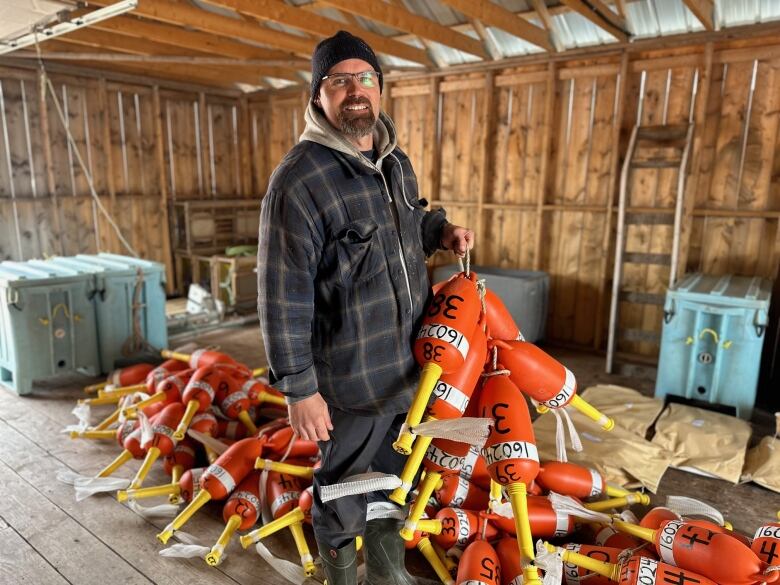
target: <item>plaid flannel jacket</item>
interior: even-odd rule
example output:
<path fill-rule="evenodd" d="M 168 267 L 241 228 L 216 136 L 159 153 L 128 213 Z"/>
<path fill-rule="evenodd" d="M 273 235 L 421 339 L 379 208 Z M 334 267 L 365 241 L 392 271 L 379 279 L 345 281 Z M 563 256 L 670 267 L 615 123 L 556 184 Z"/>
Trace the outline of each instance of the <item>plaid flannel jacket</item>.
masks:
<path fill-rule="evenodd" d="M 261 207 L 258 255 L 258 312 L 273 385 L 292 403 L 319 391 L 329 405 L 351 413 L 381 415 L 408 411 L 420 375 L 411 351 L 430 289 L 424 258 L 439 248 L 442 227 L 446 222 L 444 211 L 427 212 L 418 196 L 417 181 L 408 157 L 397 147 L 391 120 L 382 112 L 375 142 L 381 156 L 375 166 L 331 129 L 324 117 L 310 106 L 306 113 L 307 130 L 298 144 L 290 150 L 274 172 Z"/>

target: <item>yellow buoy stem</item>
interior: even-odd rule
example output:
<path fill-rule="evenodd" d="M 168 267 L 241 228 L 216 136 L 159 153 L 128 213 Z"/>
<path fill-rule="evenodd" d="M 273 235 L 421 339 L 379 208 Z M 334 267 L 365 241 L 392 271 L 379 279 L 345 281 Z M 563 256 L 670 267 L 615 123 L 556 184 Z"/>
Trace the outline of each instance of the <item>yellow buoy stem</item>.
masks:
<path fill-rule="evenodd" d="M 258 431 L 256 426 L 252 420 L 248 412 L 243 410 L 238 413 L 238 418 L 241 423 L 245 426 L 250 435 L 256 435 Z"/>
<path fill-rule="evenodd" d="M 85 404 L 91 407 L 96 406 L 108 405 L 117 404 L 122 397 L 121 395 L 111 395 L 109 396 L 100 396 L 95 398 L 83 399 L 78 401 L 78 404 Z"/>
<path fill-rule="evenodd" d="M 200 490 L 197 495 L 188 505 L 162 532 L 157 535 L 158 540 L 165 545 L 175 531 L 179 529 L 188 522 L 191 517 L 211 499 L 211 494 L 205 490 Z"/>
<path fill-rule="evenodd" d="M 620 508 L 636 504 L 648 505 L 650 501 L 649 495 L 638 493 L 630 493 L 625 496 L 592 502 L 583 504 L 585 508 L 594 511 L 601 512 L 615 508 Z"/>
<path fill-rule="evenodd" d="M 431 542 L 433 548 L 437 555 L 440 559 L 450 575 L 455 575 L 457 571 L 457 564 L 451 557 L 447 556 L 446 551 L 440 546 L 435 542 Z"/>
<path fill-rule="evenodd" d="M 270 393 L 266 391 L 262 391 L 258 394 L 257 401 L 260 405 L 264 403 L 279 406 L 286 406 L 287 404 L 284 397 L 275 395 Z"/>
<path fill-rule="evenodd" d="M 652 529 L 614 519 L 612 523 L 612 526 L 621 532 L 628 534 L 649 542 L 654 542 L 656 531 Z"/>
<path fill-rule="evenodd" d="M 252 370 L 252 377 L 255 378 L 263 375 L 268 372 L 269 368 L 267 367 L 260 367 Z"/>
<path fill-rule="evenodd" d="M 516 535 L 521 552 L 526 559 L 531 561 L 535 559 L 533 540 L 531 533 L 527 504 L 527 487 L 523 482 L 511 483 L 506 486 L 506 491 L 511 503 L 512 508 L 515 521 Z"/>
<path fill-rule="evenodd" d="M 173 440 L 178 441 L 183 440 L 187 430 L 197 412 L 200 405 L 200 401 L 192 399 L 188 402 L 183 416 L 179 424 L 173 434 Z"/>
<path fill-rule="evenodd" d="M 267 470 L 303 478 L 310 479 L 313 477 L 314 469 L 313 467 L 303 466 L 285 463 L 282 463 L 258 457 L 255 463 L 255 469 L 267 469 Z"/>
<path fill-rule="evenodd" d="M 117 492 L 117 499 L 121 502 L 132 499 L 141 499 L 160 496 L 168 496 L 173 494 L 178 495 L 181 490 L 179 485 L 167 484 L 157 486 L 153 486 L 145 488 L 126 490 L 121 490 Z"/>
<path fill-rule="evenodd" d="M 619 583 L 620 565 L 609 563 L 575 552 L 553 546 L 545 542 L 545 547 L 551 552 L 560 552 L 565 563 L 569 563 L 605 577 Z"/>
<path fill-rule="evenodd" d="M 567 405 L 576 409 L 586 416 L 594 421 L 606 431 L 611 431 L 614 427 L 614 421 L 602 413 L 579 396 L 575 394 Z"/>
<path fill-rule="evenodd" d="M 451 585 L 455 582 L 440 558 L 437 554 L 428 538 L 421 538 L 417 544 L 417 548 L 428 562 L 444 585 Z"/>
<path fill-rule="evenodd" d="M 113 424 L 119 420 L 120 410 L 117 409 L 110 415 L 91 430 L 106 430 Z"/>
<path fill-rule="evenodd" d="M 428 362 L 423 366 L 420 379 L 416 393 L 409 411 L 408 411 L 405 422 L 404 430 L 400 433 L 398 439 L 393 444 L 394 449 L 398 452 L 406 455 L 410 454 L 415 437 L 408 431 L 408 427 L 412 427 L 420 423 L 427 407 L 430 397 L 442 372 L 441 366 L 432 362 Z"/>
<path fill-rule="evenodd" d="M 83 431 L 70 431 L 70 438 L 74 439 L 78 438 L 85 439 L 106 440 L 115 439 L 117 435 L 116 431 L 112 430 L 87 430 Z"/>
<path fill-rule="evenodd" d="M 139 410 L 156 403 L 165 400 L 167 396 L 163 391 L 159 393 L 156 393 L 149 397 L 122 409 L 126 417 L 127 416 L 134 416 Z"/>
<path fill-rule="evenodd" d="M 419 436 L 413 446 L 411 453 L 406 461 L 400 477 L 402 484 L 392 492 L 388 499 L 402 506 L 406 504 L 406 499 L 413 486 L 412 483 L 417 472 L 426 454 L 432 440 L 432 437 Z"/>
<path fill-rule="evenodd" d="M 289 512 L 278 518 L 245 535 L 239 539 L 243 548 L 247 548 L 252 544 L 297 522 L 303 522 L 305 516 L 303 510 L 298 506 Z"/>
<path fill-rule="evenodd" d="M 184 470 L 182 465 L 177 464 L 173 466 L 171 476 L 171 485 L 177 485 L 180 480 Z"/>
<path fill-rule="evenodd" d="M 96 384 L 90 385 L 84 387 L 84 392 L 88 394 L 96 392 L 106 387 L 109 383 L 108 381 L 104 381 Z"/>
<path fill-rule="evenodd" d="M 136 384 L 127 386 L 108 389 L 98 391 L 98 397 L 119 397 L 148 389 L 146 384 Z"/>
<path fill-rule="evenodd" d="M 142 463 L 130 485 L 130 489 L 139 489 L 142 485 L 152 466 L 157 460 L 161 453 L 160 449 L 152 445 L 148 450 L 143 462 Z"/>
<path fill-rule="evenodd" d="M 417 497 L 411 509 L 403 527 L 399 532 L 401 536 L 405 541 L 409 541 L 413 540 L 417 526 L 423 516 L 429 498 L 433 492 L 441 482 L 441 473 L 429 470 L 419 486 Z"/>
<path fill-rule="evenodd" d="M 233 535 L 240 526 L 242 518 L 237 514 L 232 514 L 228 521 L 220 536 L 205 558 L 206 563 L 211 566 L 217 566 L 221 561 L 224 551 Z"/>
<path fill-rule="evenodd" d="M 114 473 L 118 469 L 133 458 L 132 453 L 125 449 L 107 466 L 102 470 L 98 473 L 96 477 L 107 477 Z"/>
<path fill-rule="evenodd" d="M 422 532 L 433 535 L 437 535 L 441 534 L 442 528 L 442 524 L 441 520 L 435 519 L 420 519 L 417 524 L 416 530 Z"/>
<path fill-rule="evenodd" d="M 304 535 L 301 522 L 295 522 L 289 526 L 291 532 L 297 549 L 300 556 L 303 569 L 305 576 L 310 577 L 314 575 L 316 571 L 315 564 Z"/>
<path fill-rule="evenodd" d="M 626 496 L 632 492 L 628 490 L 621 487 L 607 484 L 605 486 L 605 492 L 608 497 L 613 498 L 621 497 Z"/>
<path fill-rule="evenodd" d="M 176 352 L 169 350 L 161 350 L 161 357 L 168 359 L 173 359 L 189 363 L 191 355 L 187 354 Z"/>

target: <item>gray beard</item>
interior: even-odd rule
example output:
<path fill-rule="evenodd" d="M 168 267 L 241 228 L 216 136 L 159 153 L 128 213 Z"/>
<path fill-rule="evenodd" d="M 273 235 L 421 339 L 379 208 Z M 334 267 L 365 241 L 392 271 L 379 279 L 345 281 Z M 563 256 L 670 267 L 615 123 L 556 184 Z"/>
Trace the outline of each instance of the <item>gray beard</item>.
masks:
<path fill-rule="evenodd" d="M 373 111 L 369 104 L 369 110 L 370 116 L 366 117 L 347 117 L 340 111 L 337 117 L 340 131 L 349 138 L 361 138 L 371 134 L 376 126 L 377 120 L 374 116 Z"/>

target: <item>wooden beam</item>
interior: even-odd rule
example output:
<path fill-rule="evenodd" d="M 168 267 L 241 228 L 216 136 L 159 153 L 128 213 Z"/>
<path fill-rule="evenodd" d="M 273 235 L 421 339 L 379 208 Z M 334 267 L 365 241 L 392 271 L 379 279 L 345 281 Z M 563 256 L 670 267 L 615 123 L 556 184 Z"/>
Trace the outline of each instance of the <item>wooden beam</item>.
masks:
<path fill-rule="evenodd" d="M 618 9 L 618 13 L 614 12 L 603 0 L 587 0 L 588 4 L 602 16 L 605 20 L 609 21 L 612 25 L 625 32 L 627 32 L 629 28 L 625 17 L 620 14 Z"/>
<path fill-rule="evenodd" d="M 561 51 L 565 50 L 565 47 L 556 33 L 551 13 L 550 12 L 546 5 L 545 0 L 531 0 L 531 3 L 534 7 L 539 17 L 548 33 L 556 51 Z"/>
<path fill-rule="evenodd" d="M 317 42 L 313 40 L 255 25 L 246 21 L 221 15 L 195 7 L 184 0 L 140 0 L 134 14 L 153 20 L 182 27 L 186 26 L 205 32 L 233 39 L 243 39 L 286 50 L 309 58 Z M 111 5 L 115 0 L 90 0 L 91 4 L 102 6 Z"/>
<path fill-rule="evenodd" d="M 42 52 L 40 57 L 44 59 L 78 61 L 85 60 L 90 61 L 138 63 L 145 63 L 150 64 L 159 63 L 191 65 L 195 66 L 208 65 L 246 67 L 276 67 L 289 68 L 298 71 L 303 70 L 304 66 L 299 68 L 299 62 L 295 61 L 240 60 L 231 58 L 184 55 L 180 56 L 154 55 L 141 55 L 126 53 L 119 54 L 100 52 L 67 53 L 53 52 Z M 37 60 L 39 56 L 35 53 L 22 51 L 14 51 L 13 58 Z M 300 81 L 297 76 L 291 75 L 290 80 Z"/>
<path fill-rule="evenodd" d="M 58 37 L 56 40 L 69 44 L 107 49 L 121 53 L 150 56 L 156 55 L 165 56 L 192 56 L 191 52 L 150 41 L 128 37 L 123 37 L 104 31 L 96 31 L 81 30 Z M 234 62 L 230 66 L 233 71 L 239 71 L 243 69 L 247 74 L 247 78 L 251 78 L 257 75 L 281 78 L 297 82 L 299 79 L 295 73 L 287 68 L 264 65 L 251 65 L 239 62 Z M 121 55 L 114 55 L 115 58 Z"/>
<path fill-rule="evenodd" d="M 479 41 L 451 29 L 436 22 L 413 13 L 400 6 L 387 4 L 382 2 L 369 2 L 357 3 L 352 0 L 323 0 L 323 3 L 337 9 L 381 23 L 401 31 L 407 32 L 432 41 L 484 58 L 490 58 Z"/>
<path fill-rule="evenodd" d="M 540 178 L 538 185 L 537 200 L 535 206 L 537 221 L 537 230 L 534 245 L 534 254 L 533 267 L 537 271 L 542 269 L 541 254 L 543 239 L 546 234 L 544 228 L 544 208 L 550 186 L 552 149 L 553 127 L 555 123 L 553 119 L 557 96 L 557 71 L 555 62 L 550 62 L 545 73 L 546 91 L 543 114 L 544 118 L 541 153 Z"/>
<path fill-rule="evenodd" d="M 448 5 L 467 16 L 478 19 L 485 24 L 498 28 L 549 51 L 553 51 L 554 47 L 546 31 L 517 16 L 512 12 L 488 0 L 442 0 L 443 3 Z"/>
<path fill-rule="evenodd" d="M 487 51 L 490 55 L 491 59 L 495 61 L 504 58 L 504 55 L 500 47 L 491 37 L 485 26 L 479 19 L 473 18 L 468 18 L 473 28 L 481 39 Z"/>
<path fill-rule="evenodd" d="M 144 39 L 157 43 L 187 49 L 201 53 L 241 59 L 289 59 L 295 54 L 291 51 L 284 51 L 252 46 L 223 37 L 212 34 L 189 30 L 180 27 L 147 20 L 128 15 L 105 20 L 90 26 L 88 30 L 96 30 L 105 31 L 118 35 Z"/>
<path fill-rule="evenodd" d="M 590 21 L 597 26 L 601 28 L 622 42 L 628 42 L 628 34 L 623 30 L 614 25 L 611 21 L 601 13 L 593 8 L 592 4 L 586 4 L 584 0 L 561 0 L 561 2 Z"/>
<path fill-rule="evenodd" d="M 153 105 L 154 131 L 156 162 L 159 168 L 159 175 L 160 203 L 159 210 L 161 217 L 161 225 L 163 250 L 162 250 L 166 273 L 166 290 L 167 294 L 173 294 L 175 289 L 173 261 L 170 243 L 170 231 L 168 211 L 168 187 L 165 161 L 163 123 L 159 86 L 154 84 L 152 93 Z"/>
<path fill-rule="evenodd" d="M 683 0 L 685 5 L 703 25 L 707 31 L 711 31 L 715 30 L 714 9 L 714 5 L 712 0 Z"/>
<path fill-rule="evenodd" d="M 276 0 L 207 0 L 212 4 L 228 8 L 264 21 L 267 20 L 294 27 L 306 32 L 319 36 L 326 37 L 331 36 L 340 30 L 345 29 L 367 41 L 375 51 L 430 66 L 434 65 L 425 51 L 378 34 L 324 17 L 312 12 L 304 11 Z"/>

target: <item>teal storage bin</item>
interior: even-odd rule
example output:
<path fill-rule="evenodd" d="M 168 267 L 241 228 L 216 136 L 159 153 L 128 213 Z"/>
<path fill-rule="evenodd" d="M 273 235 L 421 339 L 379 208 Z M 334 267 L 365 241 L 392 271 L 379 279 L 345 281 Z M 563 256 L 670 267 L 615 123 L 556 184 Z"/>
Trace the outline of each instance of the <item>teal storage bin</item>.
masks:
<path fill-rule="evenodd" d="M 664 309 L 664 320 L 655 393 L 657 398 L 673 395 L 736 407 L 738 417 L 750 419 L 755 401 L 762 347 L 768 319 L 771 283 L 768 279 L 730 276 L 713 276 L 697 273 L 687 276 L 667 293 Z"/>
<path fill-rule="evenodd" d="M 116 360 L 128 356 L 123 353 L 123 348 L 133 333 L 133 310 L 135 289 L 140 287 L 137 308 L 140 332 L 147 343 L 158 349 L 166 348 L 168 342 L 165 309 L 165 269 L 164 264 L 125 256 L 102 253 L 97 255 L 78 255 L 72 258 L 61 258 L 56 261 L 79 263 L 86 266 L 94 275 L 96 293 L 93 300 L 97 317 L 97 328 L 101 365 L 105 374 L 114 369 Z"/>
<path fill-rule="evenodd" d="M 67 267 L 52 265 L 38 266 L 27 263 L 7 261 L 0 263 L 0 382 L 21 395 L 30 393 L 33 380 L 49 378 L 64 373 L 77 371 L 94 376 L 101 372 L 97 340 L 97 322 L 92 299 L 95 293 L 95 281 L 90 273 Z"/>

